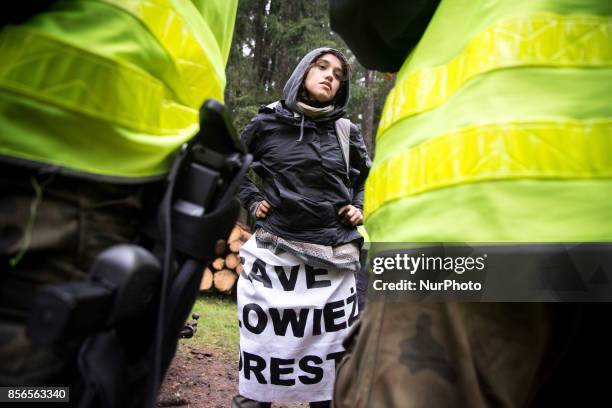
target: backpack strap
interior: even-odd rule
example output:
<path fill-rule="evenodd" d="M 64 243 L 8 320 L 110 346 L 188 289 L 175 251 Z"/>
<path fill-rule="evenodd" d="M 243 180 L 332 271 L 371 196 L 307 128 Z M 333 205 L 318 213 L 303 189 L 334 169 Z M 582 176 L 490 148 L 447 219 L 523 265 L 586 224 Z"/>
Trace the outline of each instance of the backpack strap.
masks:
<path fill-rule="evenodd" d="M 346 165 L 346 171 L 348 177 L 349 169 L 350 140 L 350 128 L 351 124 L 350 120 L 345 118 L 340 118 L 335 123 L 336 133 Z"/>

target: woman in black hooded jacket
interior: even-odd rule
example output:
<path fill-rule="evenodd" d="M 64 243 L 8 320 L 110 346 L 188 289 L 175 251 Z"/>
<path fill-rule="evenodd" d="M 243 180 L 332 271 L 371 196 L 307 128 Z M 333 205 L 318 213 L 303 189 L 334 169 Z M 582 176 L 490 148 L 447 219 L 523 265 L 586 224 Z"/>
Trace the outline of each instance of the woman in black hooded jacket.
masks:
<path fill-rule="evenodd" d="M 320 102 L 312 98 L 303 85 L 308 69 L 320 70 L 312 60 L 323 55 L 330 48 L 315 49 L 303 58 L 284 87 L 284 100 L 261 108 L 259 114 L 247 125 L 240 138 L 254 156 L 251 175 L 255 174 L 256 182 L 247 179 L 240 193 L 240 199 L 245 207 L 258 216 L 257 226 L 287 239 L 334 246 L 360 238 L 354 226 L 343 222 L 338 212 L 348 204 L 362 211 L 364 186 L 370 163 L 359 129 L 354 124 L 350 126 L 349 172 L 337 137 L 334 123 L 345 114 L 349 93 L 348 79 L 343 78 L 333 100 L 325 102 Z M 320 110 L 330 106 L 331 112 L 313 113 L 304 110 L 303 103 Z M 265 200 L 272 209 L 265 214 L 257 214 L 257 207 Z"/>
<path fill-rule="evenodd" d="M 256 232 L 240 251 L 246 268 L 238 283 L 238 310 L 241 332 L 240 395 L 233 400 L 234 407 L 263 407 L 269 405 L 260 401 L 291 402 L 311 402 L 311 406 L 328 406 L 336 363 L 341 355 L 341 339 L 356 317 L 354 273 L 359 267 L 359 247 L 362 241 L 356 227 L 362 220 L 364 184 L 371 164 L 359 128 L 342 118 L 349 98 L 348 67 L 346 58 L 333 48 L 319 48 L 308 53 L 299 63 L 284 88 L 282 100 L 262 108 L 242 133 L 241 139 L 254 158 L 249 179 L 244 182 L 239 196 L 244 206 L 257 216 Z M 270 344 L 282 344 L 278 351 L 272 351 Z M 264 349 L 258 354 L 252 351 Z"/>

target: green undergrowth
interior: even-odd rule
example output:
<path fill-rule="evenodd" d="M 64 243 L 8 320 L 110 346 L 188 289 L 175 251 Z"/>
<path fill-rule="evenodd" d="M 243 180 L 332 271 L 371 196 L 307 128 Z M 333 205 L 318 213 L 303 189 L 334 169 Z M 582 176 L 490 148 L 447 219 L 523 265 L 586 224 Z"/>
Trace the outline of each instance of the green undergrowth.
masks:
<path fill-rule="evenodd" d="M 181 340 L 184 346 L 188 346 L 204 348 L 210 347 L 231 353 L 237 353 L 239 346 L 239 332 L 237 316 L 237 306 L 235 302 L 226 297 L 211 295 L 201 295 L 195 303 L 192 313 L 200 313 L 197 332 L 193 338 Z"/>

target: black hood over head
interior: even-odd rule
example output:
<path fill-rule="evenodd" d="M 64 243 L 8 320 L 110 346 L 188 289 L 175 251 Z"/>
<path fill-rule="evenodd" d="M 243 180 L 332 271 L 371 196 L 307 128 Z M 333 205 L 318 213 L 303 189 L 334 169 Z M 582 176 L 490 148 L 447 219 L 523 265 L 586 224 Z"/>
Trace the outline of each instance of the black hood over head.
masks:
<path fill-rule="evenodd" d="M 339 51 L 333 48 L 323 47 L 311 51 L 303 57 L 294 70 L 284 87 L 283 92 L 283 98 L 285 105 L 294 112 L 298 110 L 297 105 L 299 93 L 303 84 L 305 75 L 309 65 L 322 55 L 330 52 L 337 56 L 339 54 L 344 63 L 348 66 L 348 61 Z M 333 111 L 325 115 L 327 117 L 337 116 L 339 112 L 345 110 L 349 99 L 349 80 L 348 75 L 341 83 L 336 96 L 333 101 L 334 107 Z"/>

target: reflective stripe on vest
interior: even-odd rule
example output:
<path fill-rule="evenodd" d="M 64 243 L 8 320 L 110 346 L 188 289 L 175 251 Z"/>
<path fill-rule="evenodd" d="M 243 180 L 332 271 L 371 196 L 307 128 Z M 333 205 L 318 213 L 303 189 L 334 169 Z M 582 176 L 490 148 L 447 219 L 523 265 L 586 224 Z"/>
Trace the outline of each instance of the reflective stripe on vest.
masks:
<path fill-rule="evenodd" d="M 223 100 L 224 74 L 214 67 L 206 52 L 193 35 L 192 30 L 174 9 L 170 0 L 140 1 L 128 1 L 102 0 L 128 12 L 137 18 L 149 29 L 172 58 L 186 86 L 186 91 L 179 96 L 161 81 L 135 65 L 102 57 L 27 28 L 7 26 L 0 37 L 0 54 L 3 60 L 0 66 L 0 87 L 76 112 L 121 125 L 136 131 L 152 134 L 177 134 L 198 126 L 198 109 L 206 98 Z M 210 52 L 220 54 L 211 33 Z"/>
<path fill-rule="evenodd" d="M 612 178 L 612 120 L 573 121 L 491 124 L 468 127 L 434 138 L 395 156 L 376 168 L 370 174 L 366 184 L 364 216 L 368 217 L 383 205 L 394 200 L 453 185 L 492 180 L 533 179 L 585 179 Z"/>
<path fill-rule="evenodd" d="M 212 59 L 208 57 L 207 51 L 220 56 L 221 52 L 215 38 L 207 25 L 203 24 L 197 28 L 189 26 L 187 22 L 173 7 L 171 0 L 149 0 L 145 2 L 141 0 L 96 0 L 106 3 L 111 4 L 128 12 L 144 23 L 172 58 L 175 63 L 182 80 L 186 83 L 187 91 L 182 97 L 186 98 L 185 103 L 195 109 L 199 109 L 206 98 L 212 98 L 223 101 L 224 75 L 223 66 L 213 67 Z M 194 29 L 199 29 L 208 40 L 206 45 L 207 49 L 203 48 L 192 33 Z M 198 13 L 194 8 L 193 12 Z"/>
<path fill-rule="evenodd" d="M 445 65 L 420 69 L 408 74 L 397 83 L 387 98 L 376 137 L 381 137 L 394 123 L 412 116 L 435 108 L 444 103 L 469 80 L 479 75 L 498 69 L 520 66 L 583 67 L 612 67 L 612 17 L 588 16 L 579 15 L 565 16 L 552 13 L 536 13 L 528 16 L 514 17 L 497 22 L 471 39 L 464 51 Z"/>
<path fill-rule="evenodd" d="M 0 40 L 0 53 L 3 57 L 3 62 L 0 66 L 0 87 L 14 91 L 32 98 L 96 118 L 119 124 L 144 133 L 163 134 L 172 134 L 198 123 L 198 110 L 181 104 L 173 100 L 163 83 L 136 66 L 106 59 L 97 55 L 88 53 L 25 28 L 6 26 Z"/>

